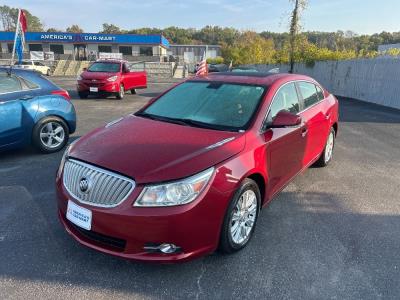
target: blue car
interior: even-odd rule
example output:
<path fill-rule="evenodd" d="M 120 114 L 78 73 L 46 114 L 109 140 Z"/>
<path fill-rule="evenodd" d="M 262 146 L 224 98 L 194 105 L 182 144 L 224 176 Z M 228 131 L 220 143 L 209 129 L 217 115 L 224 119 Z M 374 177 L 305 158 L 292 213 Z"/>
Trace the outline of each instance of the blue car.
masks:
<path fill-rule="evenodd" d="M 76 115 L 74 107 L 70 100 L 68 92 L 60 88 L 40 74 L 34 71 L 7 67 L 0 67 L 0 151 L 5 150 L 23 147 L 32 144 L 40 151 L 46 153 L 52 153 L 60 150 L 67 144 L 69 137 L 76 129 Z"/>

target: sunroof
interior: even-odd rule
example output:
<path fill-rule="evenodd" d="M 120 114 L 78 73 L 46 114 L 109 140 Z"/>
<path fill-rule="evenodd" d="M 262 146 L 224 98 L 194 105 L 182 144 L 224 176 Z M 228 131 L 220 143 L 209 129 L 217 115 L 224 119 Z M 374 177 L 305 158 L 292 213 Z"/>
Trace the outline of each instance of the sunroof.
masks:
<path fill-rule="evenodd" d="M 211 75 L 217 75 L 230 76 L 249 77 L 257 77 L 262 78 L 267 77 L 273 75 L 277 75 L 274 73 L 256 72 L 247 72 L 243 71 L 245 72 L 215 72 L 208 74 Z"/>

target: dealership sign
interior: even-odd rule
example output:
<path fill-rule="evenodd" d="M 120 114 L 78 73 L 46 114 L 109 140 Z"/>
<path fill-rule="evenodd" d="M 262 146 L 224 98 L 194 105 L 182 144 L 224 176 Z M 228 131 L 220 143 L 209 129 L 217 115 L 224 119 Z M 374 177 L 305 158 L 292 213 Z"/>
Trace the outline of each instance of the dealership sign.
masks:
<path fill-rule="evenodd" d="M 146 35 L 124 34 L 107 34 L 85 33 L 74 33 L 56 32 L 52 33 L 42 32 L 27 32 L 25 35 L 26 42 L 31 43 L 49 42 L 58 43 L 104 43 L 127 44 L 144 44 L 161 45 L 168 48 L 169 47 L 169 43 L 167 39 L 161 35 Z M 14 32 L 0 32 L 0 41 L 14 41 Z"/>
<path fill-rule="evenodd" d="M 78 42 L 98 42 L 96 41 L 105 42 L 115 42 L 116 40 L 116 36 L 109 35 L 91 34 L 48 34 L 42 33 L 44 34 L 40 34 L 40 40 L 45 41 L 57 41 Z"/>

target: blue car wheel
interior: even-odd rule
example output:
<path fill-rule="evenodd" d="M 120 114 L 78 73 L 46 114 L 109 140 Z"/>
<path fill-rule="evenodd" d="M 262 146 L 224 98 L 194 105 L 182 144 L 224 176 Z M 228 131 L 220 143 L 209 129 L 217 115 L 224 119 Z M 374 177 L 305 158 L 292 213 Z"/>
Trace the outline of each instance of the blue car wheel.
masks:
<path fill-rule="evenodd" d="M 53 116 L 41 119 L 34 127 L 32 138 L 33 143 L 35 147 L 39 150 L 44 153 L 51 153 L 56 152 L 63 148 L 67 143 L 69 139 L 69 129 L 66 123 L 60 118 Z"/>

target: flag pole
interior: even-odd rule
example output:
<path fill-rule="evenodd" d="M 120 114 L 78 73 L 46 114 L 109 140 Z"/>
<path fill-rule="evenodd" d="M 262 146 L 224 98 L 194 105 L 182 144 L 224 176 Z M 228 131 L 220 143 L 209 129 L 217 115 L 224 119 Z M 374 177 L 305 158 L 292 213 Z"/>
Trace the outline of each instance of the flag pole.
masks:
<path fill-rule="evenodd" d="M 12 55 L 11 62 L 11 67 L 14 63 L 15 53 L 16 47 L 16 43 L 19 30 L 20 24 L 21 9 L 18 10 L 18 15 L 16 28 L 14 42 Z"/>

